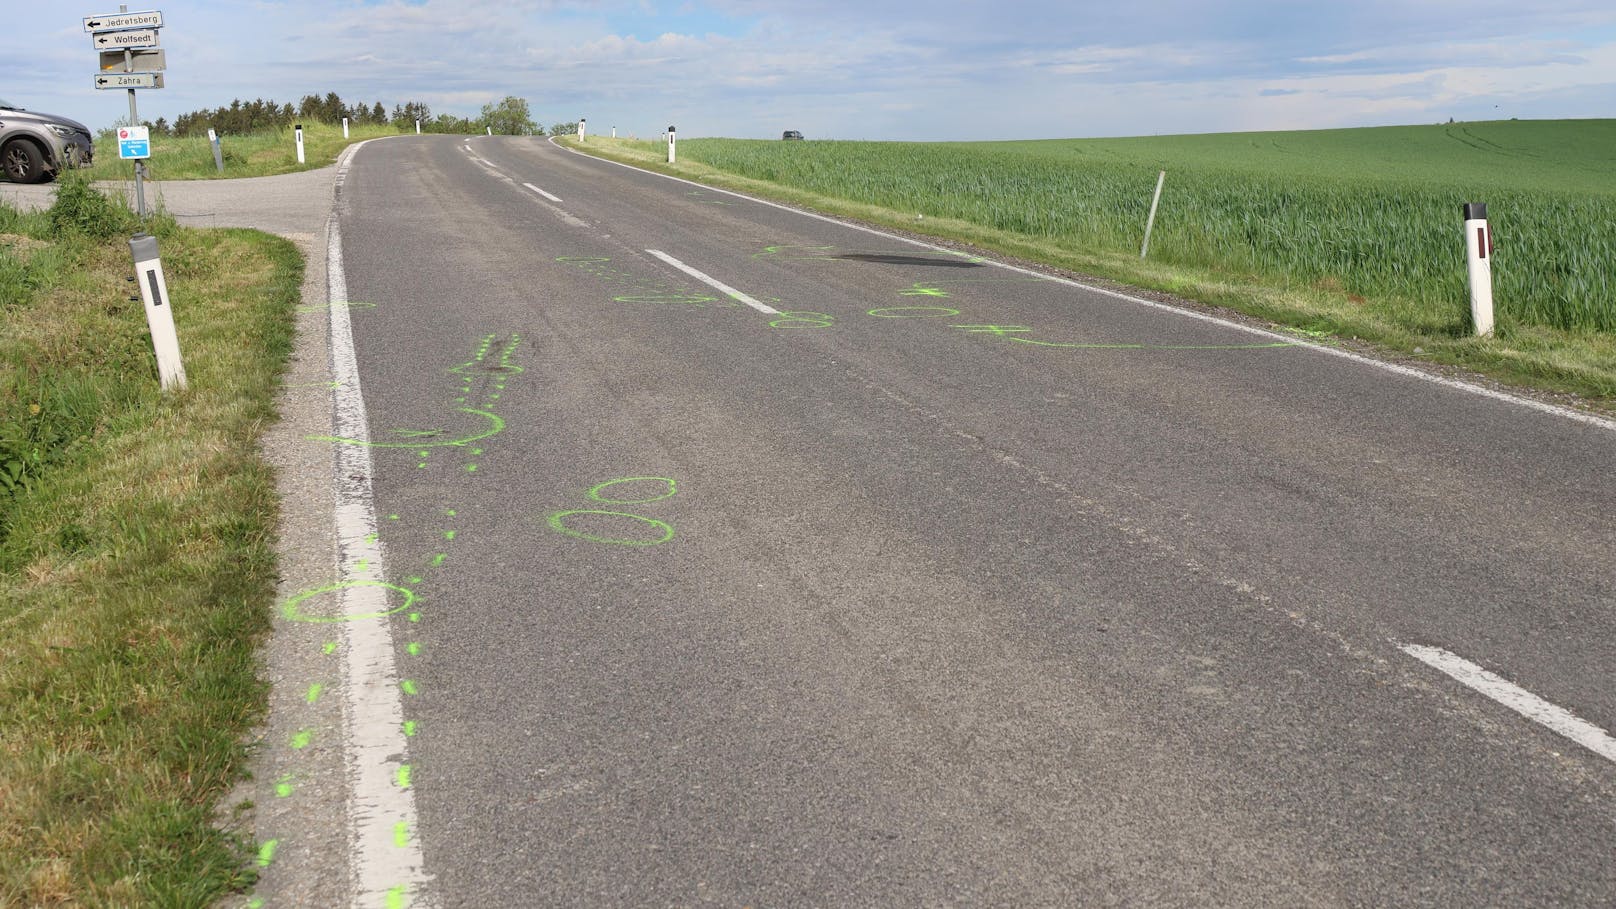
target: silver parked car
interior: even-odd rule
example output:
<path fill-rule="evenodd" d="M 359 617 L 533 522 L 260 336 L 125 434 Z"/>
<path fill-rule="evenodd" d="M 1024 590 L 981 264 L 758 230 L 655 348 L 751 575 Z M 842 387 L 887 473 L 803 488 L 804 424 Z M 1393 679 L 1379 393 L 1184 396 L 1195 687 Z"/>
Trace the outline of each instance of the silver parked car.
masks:
<path fill-rule="evenodd" d="M 24 110 L 0 99 L 0 171 L 8 181 L 23 183 L 40 183 L 68 168 L 91 165 L 94 152 L 92 135 L 86 125 L 67 118 Z"/>

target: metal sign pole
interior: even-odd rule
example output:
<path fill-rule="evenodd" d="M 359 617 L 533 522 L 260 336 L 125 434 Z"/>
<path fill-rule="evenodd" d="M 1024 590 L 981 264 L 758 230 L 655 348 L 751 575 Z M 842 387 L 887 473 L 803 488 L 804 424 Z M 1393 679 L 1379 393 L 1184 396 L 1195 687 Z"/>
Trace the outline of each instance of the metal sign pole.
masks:
<path fill-rule="evenodd" d="M 137 207 L 137 215 L 142 222 L 146 217 L 143 181 L 145 174 L 144 160 L 136 159 L 134 165 L 134 178 Z M 137 107 L 136 90 L 131 88 L 128 93 L 131 126 L 139 126 Z M 125 47 L 125 73 L 133 72 L 133 51 Z M 127 5 L 120 5 L 119 12 L 125 14 L 128 10 Z"/>

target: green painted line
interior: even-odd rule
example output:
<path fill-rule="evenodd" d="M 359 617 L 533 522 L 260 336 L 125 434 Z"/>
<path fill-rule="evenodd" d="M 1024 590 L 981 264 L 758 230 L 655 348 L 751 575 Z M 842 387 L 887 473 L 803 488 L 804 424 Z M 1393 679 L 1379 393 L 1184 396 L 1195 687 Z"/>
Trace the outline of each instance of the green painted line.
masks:
<path fill-rule="evenodd" d="M 408 579 L 408 580 L 411 585 L 419 585 L 424 580 L 420 577 L 412 577 Z"/>
<path fill-rule="evenodd" d="M 272 839 L 262 844 L 259 849 L 257 859 L 257 863 L 260 868 L 268 868 L 273 861 L 278 847 L 278 840 Z"/>
<path fill-rule="evenodd" d="M 497 434 L 505 429 L 505 421 L 495 414 L 469 407 L 459 407 L 458 412 L 481 417 L 488 421 L 488 427 L 481 431 L 462 437 L 446 439 L 425 445 L 404 442 L 388 443 L 358 440 L 344 437 L 320 436 L 308 436 L 309 441 L 321 441 L 375 448 L 411 449 L 453 447 L 461 447 Z"/>
<path fill-rule="evenodd" d="M 609 480 L 593 487 L 586 493 L 586 497 L 595 502 L 613 505 L 646 504 L 664 500 L 676 495 L 678 491 L 676 481 L 670 478 L 649 476 L 642 476 Z M 635 498 L 607 498 L 604 492 L 614 486 L 634 483 L 647 483 L 662 484 L 662 490 L 657 494 Z"/>
<path fill-rule="evenodd" d="M 659 545 L 673 539 L 675 535 L 674 529 L 667 523 L 637 515 L 619 512 L 592 510 L 570 510 L 553 513 L 548 518 L 548 525 L 558 533 L 596 543 L 637 547 L 647 547 Z M 579 515 L 592 515 L 626 519 L 646 525 L 660 535 L 655 539 L 611 538 L 567 527 L 567 519 Z"/>

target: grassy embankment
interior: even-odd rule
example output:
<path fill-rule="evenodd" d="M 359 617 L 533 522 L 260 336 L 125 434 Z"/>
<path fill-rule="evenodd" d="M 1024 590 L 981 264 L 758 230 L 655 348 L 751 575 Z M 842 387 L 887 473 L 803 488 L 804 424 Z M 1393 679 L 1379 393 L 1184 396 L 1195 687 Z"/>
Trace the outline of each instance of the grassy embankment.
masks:
<path fill-rule="evenodd" d="M 206 136 L 173 137 L 155 136 L 152 141 L 152 157 L 147 164 L 150 178 L 156 180 L 224 179 L 267 176 L 330 166 L 347 145 L 368 139 L 402 134 L 391 125 L 351 124 L 349 138 L 344 139 L 341 126 L 311 121 L 303 124 L 305 164 L 297 164 L 294 129 L 289 128 L 220 137 L 224 168 L 222 174 L 216 167 L 210 143 Z M 94 166 L 86 171 L 94 181 L 133 181 L 133 162 L 119 159 L 116 138 L 108 132 L 97 139 Z"/>
<path fill-rule="evenodd" d="M 679 142 L 679 164 L 666 165 L 664 143 L 590 137 L 585 150 L 666 172 L 993 250 L 1248 313 L 1311 335 L 1361 339 L 1403 354 L 1481 371 L 1509 381 L 1586 396 L 1602 407 L 1616 406 L 1616 183 L 1616 120 L 1477 123 L 1329 131 L 985 143 L 897 143 L 696 139 Z M 1460 205 L 1486 201 L 1498 245 L 1493 265 L 1498 329 L 1493 339 L 1471 338 Z M 1158 169 L 1168 175 L 1147 261 L 1138 253 Z"/>
<path fill-rule="evenodd" d="M 190 388 L 169 395 L 160 392 L 141 302 L 129 301 L 131 214 L 71 177 L 60 184 L 53 209 L 25 215 L 0 205 L 0 722 L 0 905 L 200 906 L 246 884 L 246 845 L 216 826 L 215 807 L 244 770 L 246 735 L 264 710 L 255 653 L 268 629 L 274 594 L 275 486 L 257 447 L 291 343 L 302 261 L 289 242 L 248 231 L 193 231 L 155 219 Z"/>

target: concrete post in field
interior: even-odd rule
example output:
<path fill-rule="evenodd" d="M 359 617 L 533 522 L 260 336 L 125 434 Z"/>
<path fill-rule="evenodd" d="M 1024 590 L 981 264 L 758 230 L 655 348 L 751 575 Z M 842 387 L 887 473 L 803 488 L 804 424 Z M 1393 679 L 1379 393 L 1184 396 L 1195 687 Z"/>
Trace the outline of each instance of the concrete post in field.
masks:
<path fill-rule="evenodd" d="M 585 141 L 587 129 L 586 125 L 587 121 L 586 118 L 580 118 L 579 122 L 578 122 L 577 135 L 580 141 Z"/>
<path fill-rule="evenodd" d="M 1146 258 L 1150 239 L 1165 179 L 1165 171 L 1160 171 L 1149 213 L 1140 255 L 1142 260 Z"/>
<path fill-rule="evenodd" d="M 220 140 L 214 128 L 208 128 L 208 137 L 218 173 L 223 173 L 224 169 L 222 158 L 222 150 Z"/>
<path fill-rule="evenodd" d="M 676 163 L 676 133 L 674 125 L 669 125 L 667 132 L 667 146 L 668 150 L 667 159 L 667 163 L 671 164 Z"/>
<path fill-rule="evenodd" d="M 305 164 L 305 152 L 303 132 L 301 124 L 295 124 L 295 138 L 297 162 L 300 164 Z"/>
<path fill-rule="evenodd" d="M 155 237 L 143 234 L 132 237 L 129 243 L 155 352 L 161 386 L 165 391 L 186 388 L 186 378 L 171 310 L 171 306 Z"/>
<path fill-rule="evenodd" d="M 1494 325 L 1491 268 L 1491 257 L 1494 250 L 1490 228 L 1488 224 L 1485 203 L 1466 203 L 1463 207 L 1464 226 L 1472 316 L 1476 335 L 1487 336 L 1492 334 Z"/>
<path fill-rule="evenodd" d="M 343 134 L 345 140 L 350 138 L 350 130 L 349 125 L 350 121 L 348 117 L 342 117 Z"/>
<path fill-rule="evenodd" d="M 415 131 L 417 135 L 421 135 L 421 122 L 418 118 L 415 121 Z"/>

